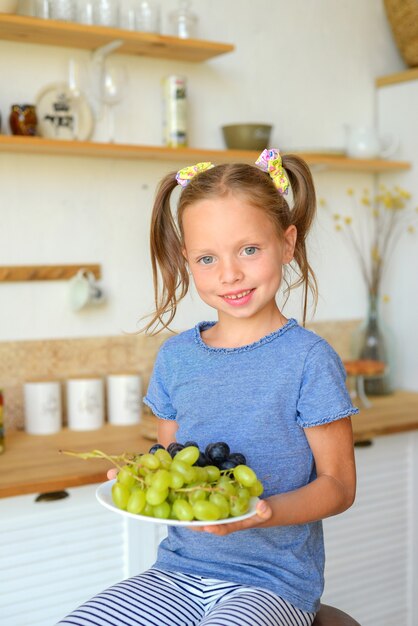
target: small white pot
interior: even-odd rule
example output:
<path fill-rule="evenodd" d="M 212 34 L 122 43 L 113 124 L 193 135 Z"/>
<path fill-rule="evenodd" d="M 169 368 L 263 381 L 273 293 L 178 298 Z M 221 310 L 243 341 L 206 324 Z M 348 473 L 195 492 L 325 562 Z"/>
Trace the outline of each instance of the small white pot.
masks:
<path fill-rule="evenodd" d="M 18 0 L 0 0 L 0 13 L 3 13 L 14 14 L 17 12 L 18 4 Z"/>

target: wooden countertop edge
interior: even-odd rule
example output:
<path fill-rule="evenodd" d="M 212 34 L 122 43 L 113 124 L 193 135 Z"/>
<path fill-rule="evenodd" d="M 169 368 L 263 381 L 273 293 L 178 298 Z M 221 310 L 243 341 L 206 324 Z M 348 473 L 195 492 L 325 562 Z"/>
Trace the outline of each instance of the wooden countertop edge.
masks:
<path fill-rule="evenodd" d="M 99 473 L 81 476 L 67 476 L 54 479 L 49 479 L 46 481 L 36 481 L 32 482 L 28 481 L 23 484 L 16 484 L 12 486 L 0 488 L 0 498 L 24 495 L 35 495 L 48 492 L 61 491 L 74 487 L 84 486 L 92 484 L 103 483 L 106 479 L 106 472 Z"/>
<path fill-rule="evenodd" d="M 99 431 L 72 432 L 65 429 L 56 435 L 42 436 L 34 436 L 19 432 L 10 437 L 10 456 L 8 456 L 8 439 L 6 435 L 6 453 L 0 456 L 0 498 L 57 491 L 76 487 L 101 483 L 106 480 L 107 462 L 100 460 L 91 461 L 92 466 L 83 465 L 84 461 L 67 457 L 57 464 L 56 454 L 60 449 L 87 450 L 99 448 L 113 454 L 126 451 L 126 443 L 137 452 L 147 451 L 152 443 L 152 438 L 145 435 L 153 421 L 147 419 L 139 430 L 137 426 L 118 427 L 107 425 Z M 380 436 L 401 434 L 418 430 L 418 393 L 398 390 L 388 398 L 372 398 L 372 407 L 352 416 L 354 443 L 367 442 Z"/>
<path fill-rule="evenodd" d="M 418 422 L 416 423 L 407 423 L 381 427 L 381 426 L 364 430 L 359 434 L 354 433 L 354 442 L 356 443 L 369 440 L 381 436 L 397 434 L 400 434 L 413 431 L 418 430 Z"/>

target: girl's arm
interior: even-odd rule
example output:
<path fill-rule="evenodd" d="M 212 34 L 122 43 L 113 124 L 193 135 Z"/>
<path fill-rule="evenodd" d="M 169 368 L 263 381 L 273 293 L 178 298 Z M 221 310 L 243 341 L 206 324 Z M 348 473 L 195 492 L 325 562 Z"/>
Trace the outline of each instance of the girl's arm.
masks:
<path fill-rule="evenodd" d="M 355 498 L 356 477 L 352 429 L 350 417 L 327 424 L 304 429 L 314 457 L 318 477 L 307 485 L 293 491 L 272 496 L 258 503 L 256 515 L 241 522 L 203 527 L 202 530 L 220 535 L 225 535 L 235 531 L 255 527 L 281 526 L 313 522 L 342 512 L 351 506 Z"/>
<path fill-rule="evenodd" d="M 176 442 L 176 434 L 178 427 L 178 423 L 174 420 L 158 419 L 158 423 L 157 430 L 158 436 L 157 438 L 159 443 L 165 447 L 166 447 L 172 442 Z"/>

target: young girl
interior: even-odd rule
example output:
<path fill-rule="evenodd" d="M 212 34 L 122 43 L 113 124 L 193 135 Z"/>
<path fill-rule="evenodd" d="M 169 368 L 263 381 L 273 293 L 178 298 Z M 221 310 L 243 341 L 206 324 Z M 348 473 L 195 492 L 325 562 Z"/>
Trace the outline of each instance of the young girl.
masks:
<path fill-rule="evenodd" d="M 264 484 L 264 493 L 254 516 L 245 520 L 195 529 L 169 526 L 168 537 L 160 544 L 156 563 L 151 569 L 103 592 L 66 617 L 60 624 L 90 625 L 199 626 L 311 626 L 323 589 L 324 552 L 321 519 L 344 511 L 353 503 L 355 492 L 355 468 L 350 416 L 356 412 L 345 386 L 345 371 L 337 354 L 322 338 L 298 325 L 296 319 L 286 319 L 276 303 L 276 295 L 284 278 L 285 266 L 293 262 L 299 273 L 297 284 L 304 286 L 304 322 L 309 288 L 316 294 L 316 281 L 307 259 L 306 237 L 315 213 L 315 193 L 309 169 L 300 158 L 265 150 L 254 166 L 242 164 L 212 165 L 204 162 L 165 177 L 159 188 L 152 215 L 151 246 L 157 310 L 147 329 L 161 323 L 166 328 L 175 316 L 178 303 L 188 292 L 190 274 L 201 299 L 217 311 L 217 321 L 205 322 L 166 341 L 159 352 L 145 400 L 159 420 L 158 433 L 159 443 L 196 441 L 203 450 L 209 442 L 226 441 L 233 451 L 241 451 Z M 175 219 L 170 206 L 171 194 L 179 183 L 182 188 Z M 293 193 L 292 209 L 284 198 L 290 186 Z"/>

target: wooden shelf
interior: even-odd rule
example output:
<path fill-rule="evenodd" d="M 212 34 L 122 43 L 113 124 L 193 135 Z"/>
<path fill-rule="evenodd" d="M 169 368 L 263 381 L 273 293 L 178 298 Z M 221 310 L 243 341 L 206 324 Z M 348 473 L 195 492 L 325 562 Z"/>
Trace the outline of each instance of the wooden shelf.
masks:
<path fill-rule="evenodd" d="M 0 266 L 0 282 L 44 281 L 68 280 L 77 274 L 82 269 L 92 273 L 96 279 L 101 279 L 101 266 L 98 264 L 71 264 L 73 265 L 19 266 Z"/>
<path fill-rule="evenodd" d="M 156 146 L 147 146 L 128 144 L 117 144 L 99 143 L 87 141 L 74 141 L 52 140 L 39 137 L 29 137 L 0 135 L 0 152 L 8 153 L 78 157 L 110 158 L 115 159 L 169 161 L 179 164 L 195 163 L 202 161 L 211 161 L 215 163 L 240 162 L 254 163 L 259 155 L 258 151 L 226 150 L 218 150 L 195 148 L 180 148 L 176 149 Z M 316 153 L 304 152 L 299 154 L 315 170 L 354 171 L 375 173 L 388 171 L 405 170 L 410 169 L 410 164 L 406 162 L 391 161 L 380 159 L 354 159 L 323 153 Z"/>
<path fill-rule="evenodd" d="M 418 80 L 418 68 L 413 68 L 404 71 L 377 78 L 375 83 L 378 88 L 409 81 Z"/>
<path fill-rule="evenodd" d="M 32 43 L 46 45 L 94 50 L 115 40 L 122 40 L 122 45 L 114 52 L 121 54 L 144 56 L 165 59 L 193 62 L 202 62 L 222 54 L 231 52 L 235 49 L 233 45 L 193 39 L 183 39 L 175 37 L 130 31 L 123 29 L 84 25 L 76 23 L 43 19 L 16 15 L 0 14 L 0 40 L 4 40 L 22 43 Z"/>

